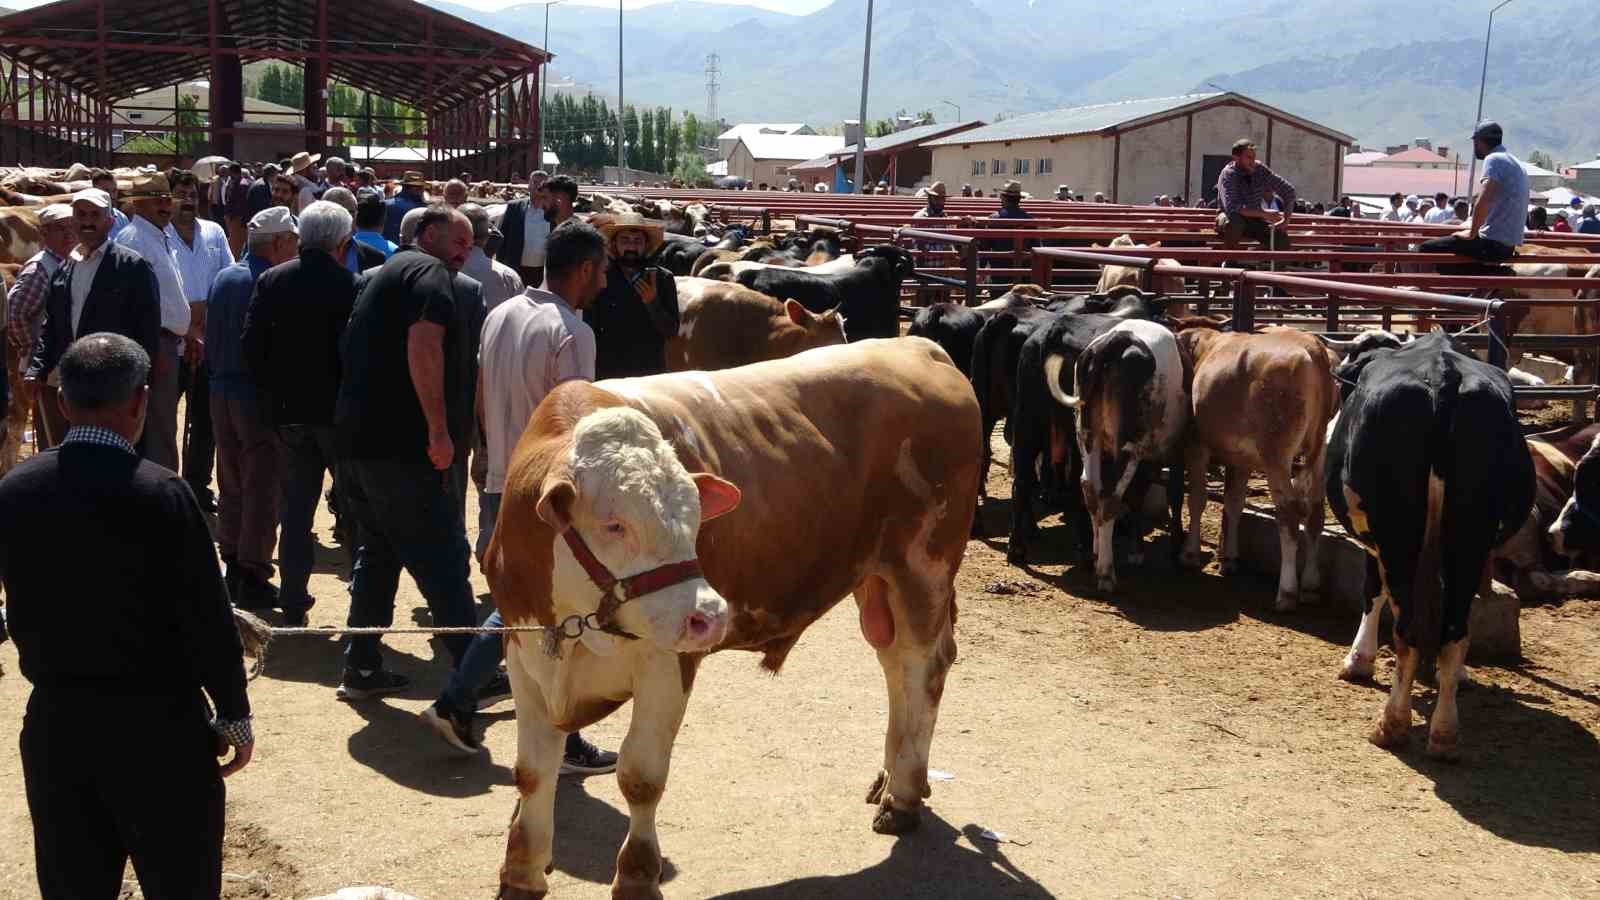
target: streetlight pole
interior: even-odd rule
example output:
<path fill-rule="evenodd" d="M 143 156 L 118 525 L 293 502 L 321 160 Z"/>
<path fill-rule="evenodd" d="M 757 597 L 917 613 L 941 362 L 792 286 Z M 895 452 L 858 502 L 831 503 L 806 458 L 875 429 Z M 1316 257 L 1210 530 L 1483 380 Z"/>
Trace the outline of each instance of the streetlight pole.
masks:
<path fill-rule="evenodd" d="M 960 105 L 948 100 L 941 100 L 940 103 L 952 106 L 956 112 L 956 120 L 958 124 L 961 120 Z"/>
<path fill-rule="evenodd" d="M 618 91 L 619 107 L 617 113 L 618 120 L 617 127 L 618 141 L 619 185 L 626 184 L 626 153 L 624 119 L 623 76 L 623 5 L 622 0 L 618 0 L 618 44 L 619 52 L 618 75 Z"/>
<path fill-rule="evenodd" d="M 1480 92 L 1478 100 L 1476 116 L 1473 123 L 1474 130 L 1482 120 L 1488 61 L 1494 14 L 1514 0 L 1503 0 L 1490 11 L 1486 33 L 1484 53 L 1480 83 Z M 1469 197 L 1475 197 L 1476 186 L 1477 155 L 1475 151 L 1469 168 L 1468 191 Z"/>
<path fill-rule="evenodd" d="M 865 38 L 863 58 L 863 68 L 859 120 L 861 129 L 856 148 L 854 171 L 856 189 L 858 193 L 863 192 L 864 166 L 864 152 L 868 127 L 867 116 L 867 102 L 870 65 L 873 7 L 873 0 L 868 0 Z"/>
<path fill-rule="evenodd" d="M 534 169 L 542 169 L 543 163 L 544 143 L 543 139 L 544 129 L 545 102 L 547 83 L 547 69 L 549 38 L 549 13 L 550 7 L 565 1 L 563 0 L 544 0 L 544 37 L 541 49 L 547 53 L 540 65 L 540 80 L 541 90 L 539 102 L 539 116 L 536 140 L 536 156 Z"/>

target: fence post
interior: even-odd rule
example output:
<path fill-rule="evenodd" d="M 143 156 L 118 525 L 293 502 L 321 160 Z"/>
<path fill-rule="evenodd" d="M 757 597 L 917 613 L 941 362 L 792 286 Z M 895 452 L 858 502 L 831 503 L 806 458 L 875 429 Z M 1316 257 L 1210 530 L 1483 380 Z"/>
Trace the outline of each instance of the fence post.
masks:
<path fill-rule="evenodd" d="M 966 287 L 967 295 L 966 299 L 968 307 L 981 305 L 977 295 L 978 274 L 978 262 L 980 241 L 973 240 L 965 245 L 963 252 L 966 271 Z"/>
<path fill-rule="evenodd" d="M 1233 328 L 1236 333 L 1250 333 L 1254 327 L 1253 308 L 1255 289 L 1253 284 L 1249 279 L 1249 273 L 1242 273 L 1240 279 L 1233 292 Z"/>
<path fill-rule="evenodd" d="M 1325 330 L 1331 333 L 1339 331 L 1339 298 L 1330 291 L 1327 302 L 1325 317 Z"/>
<path fill-rule="evenodd" d="M 1510 337 L 1508 333 L 1503 301 L 1491 301 L 1488 329 L 1490 336 L 1487 357 L 1489 363 L 1503 370 L 1508 369 L 1508 346 Z"/>
<path fill-rule="evenodd" d="M 764 234 L 771 235 L 771 213 L 769 208 L 763 208 L 762 213 L 762 225 Z"/>

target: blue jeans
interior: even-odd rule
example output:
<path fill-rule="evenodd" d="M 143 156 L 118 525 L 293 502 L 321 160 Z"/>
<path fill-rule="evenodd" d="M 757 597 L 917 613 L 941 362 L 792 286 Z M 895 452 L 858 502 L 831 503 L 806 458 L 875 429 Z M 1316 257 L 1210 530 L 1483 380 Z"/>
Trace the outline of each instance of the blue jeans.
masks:
<path fill-rule="evenodd" d="M 333 473 L 335 466 L 335 432 L 332 426 L 310 425 L 279 426 L 278 433 L 284 445 L 286 462 L 281 497 L 279 563 L 281 576 L 280 599 L 285 611 L 308 608 L 313 604 L 307 588 L 314 563 L 313 521 L 321 496 L 324 473 Z"/>
<path fill-rule="evenodd" d="M 476 556 L 481 560 L 489 545 L 498 517 L 502 497 L 501 493 L 479 492 L 479 500 L 478 533 L 475 545 Z"/>
<path fill-rule="evenodd" d="M 460 495 L 449 472 L 441 472 L 426 464 L 381 460 L 350 460 L 341 468 L 341 501 L 355 517 L 360 534 L 350 586 L 351 605 L 348 623 L 350 627 L 388 627 L 393 624 L 395 598 L 402 567 L 412 575 L 427 603 L 435 626 L 472 627 L 477 623 L 469 577 L 469 548 L 459 502 Z M 381 668 L 380 640 L 375 636 L 351 636 L 346 647 L 346 667 L 363 671 Z M 472 639 L 464 634 L 440 638 L 458 667 Z"/>
<path fill-rule="evenodd" d="M 504 656 L 504 637 L 498 634 L 481 634 L 474 637 L 456 669 L 452 674 L 436 705 L 442 709 L 459 713 L 471 713 L 475 711 L 479 693 L 495 674 Z M 497 628 L 503 625 L 500 613 L 497 609 L 483 623 L 484 627 Z"/>

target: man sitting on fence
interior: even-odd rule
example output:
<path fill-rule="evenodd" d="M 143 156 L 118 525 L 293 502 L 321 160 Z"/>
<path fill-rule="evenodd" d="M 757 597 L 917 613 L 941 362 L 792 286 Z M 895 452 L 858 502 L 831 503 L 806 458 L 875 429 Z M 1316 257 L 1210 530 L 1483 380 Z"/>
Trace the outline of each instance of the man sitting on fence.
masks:
<path fill-rule="evenodd" d="M 1232 160 L 1222 170 L 1216 183 L 1220 211 L 1216 220 L 1216 230 L 1226 249 L 1236 249 L 1242 239 L 1247 237 L 1271 249 L 1286 250 L 1291 246 L 1287 230 L 1296 194 L 1295 187 L 1256 160 L 1257 145 L 1251 139 L 1240 139 L 1232 146 Z M 1270 191 L 1277 196 L 1283 207 L 1282 212 L 1263 209 L 1263 196 Z"/>
<path fill-rule="evenodd" d="M 1449 253 L 1473 258 L 1484 263 L 1499 263 L 1511 257 L 1524 237 L 1529 199 L 1529 180 L 1523 165 L 1503 147 L 1503 130 L 1496 122 L 1483 122 L 1473 133 L 1474 154 L 1485 162 L 1477 202 L 1473 208 L 1468 227 L 1448 236 L 1425 241 L 1418 248 L 1423 253 Z M 1440 265 L 1440 274 L 1471 273 L 1480 267 Z"/>

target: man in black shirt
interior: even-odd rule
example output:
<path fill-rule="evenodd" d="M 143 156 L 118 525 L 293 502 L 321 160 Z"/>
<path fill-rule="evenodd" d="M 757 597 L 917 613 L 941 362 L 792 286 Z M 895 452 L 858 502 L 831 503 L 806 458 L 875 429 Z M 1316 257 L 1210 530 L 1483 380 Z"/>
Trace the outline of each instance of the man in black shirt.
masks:
<path fill-rule="evenodd" d="M 664 343 L 679 332 L 679 313 L 674 277 L 666 268 L 647 264 L 663 243 L 663 225 L 627 212 L 602 228 L 611 258 L 606 287 L 591 307 L 584 311 L 584 320 L 595 331 L 597 380 L 665 373 Z"/>
<path fill-rule="evenodd" d="M 242 651 L 208 527 L 192 492 L 176 474 L 135 455 L 132 443 L 142 431 L 148 400 L 149 355 L 129 337 L 98 332 L 76 341 L 60 360 L 61 399 L 71 426 L 60 446 L 24 461 L 0 481 L 0 577 L 8 596 L 9 622 L 24 676 L 33 684 L 21 735 L 21 758 L 34 837 L 36 873 L 44 900 L 109 900 L 118 896 L 129 855 L 146 897 L 215 897 L 220 895 L 225 793 L 222 778 L 244 767 L 252 757 L 253 741 Z M 218 769 L 226 744 L 235 748 L 231 762 Z"/>
<path fill-rule="evenodd" d="M 471 318 L 458 311 L 454 279 L 473 247 L 471 224 L 461 212 L 439 205 L 423 213 L 413 247 L 399 251 L 371 275 L 356 302 L 342 341 L 342 374 L 335 414 L 336 435 L 343 464 L 340 477 L 341 502 L 358 522 L 359 538 L 351 586 L 350 627 L 391 625 L 400 569 L 410 571 L 429 605 L 436 626 L 476 626 L 468 573 L 469 550 L 456 482 L 458 455 L 465 454 L 474 420 L 475 363 L 470 342 L 461 332 Z M 378 638 L 357 636 L 349 639 L 339 699 L 356 700 L 405 689 L 410 679 L 383 670 Z M 462 635 L 443 639 L 456 665 L 470 640 Z"/>

